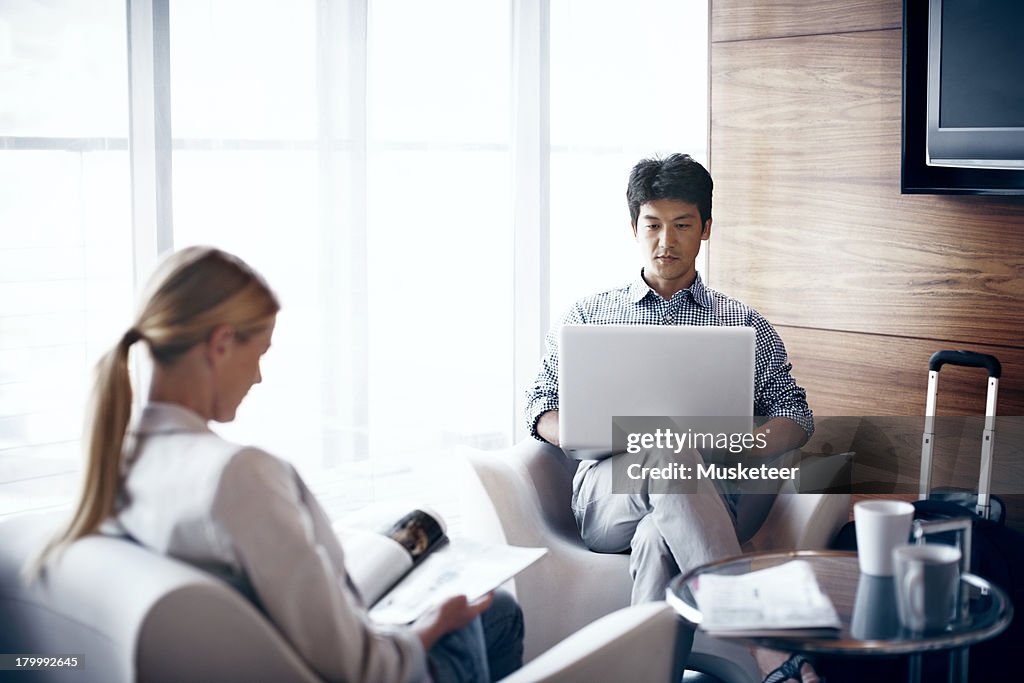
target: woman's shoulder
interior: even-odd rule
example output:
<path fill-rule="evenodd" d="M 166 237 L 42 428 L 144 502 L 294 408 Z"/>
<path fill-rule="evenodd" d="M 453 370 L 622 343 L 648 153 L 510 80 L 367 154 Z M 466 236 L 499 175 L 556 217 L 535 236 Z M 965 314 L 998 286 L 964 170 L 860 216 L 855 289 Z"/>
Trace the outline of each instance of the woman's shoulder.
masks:
<path fill-rule="evenodd" d="M 284 460 L 259 447 L 250 445 L 235 445 L 223 464 L 225 471 L 237 475 L 241 474 L 266 478 L 277 478 L 283 476 L 289 477 L 293 476 L 294 470 L 290 464 Z"/>
<path fill-rule="evenodd" d="M 241 491 L 244 495 L 283 494 L 290 498 L 295 496 L 298 488 L 298 475 L 290 463 L 256 446 L 239 446 L 235 447 L 225 460 L 221 471 L 219 488 L 222 492 L 229 491 Z"/>

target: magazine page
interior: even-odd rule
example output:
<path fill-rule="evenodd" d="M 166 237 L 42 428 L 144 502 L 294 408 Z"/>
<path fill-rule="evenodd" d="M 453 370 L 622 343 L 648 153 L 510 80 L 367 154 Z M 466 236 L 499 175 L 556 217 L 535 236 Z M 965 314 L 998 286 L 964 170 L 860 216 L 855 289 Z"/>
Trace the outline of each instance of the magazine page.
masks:
<path fill-rule="evenodd" d="M 379 533 L 363 529 L 351 529 L 344 528 L 336 530 L 345 555 L 345 565 L 349 576 L 367 605 L 371 605 L 381 597 L 413 567 L 413 559 L 404 547 L 392 539 Z"/>
<path fill-rule="evenodd" d="M 807 633 L 820 630 L 825 634 L 840 627 L 840 620 L 828 596 L 821 590 L 811 566 L 804 560 L 794 560 L 781 565 L 738 575 L 701 574 L 689 586 L 702 616 L 700 626 L 702 630 L 724 636 L 732 635 L 736 636 L 795 631 Z"/>
<path fill-rule="evenodd" d="M 409 554 L 414 565 L 421 561 L 427 555 L 446 541 L 446 528 L 443 518 L 433 510 L 420 508 L 411 511 L 382 532 L 383 534 L 401 545 Z"/>
<path fill-rule="evenodd" d="M 370 507 L 347 516 L 333 525 L 345 554 L 346 570 L 367 605 L 372 605 L 392 587 L 426 555 L 445 542 L 446 525 L 442 517 L 431 508 L 423 506 L 407 511 L 388 505 Z"/>
<path fill-rule="evenodd" d="M 464 594 L 471 602 L 495 589 L 547 553 L 546 548 L 529 548 L 479 543 L 464 539 L 457 539 L 443 545 L 423 559 L 413 571 L 371 609 L 369 613 L 372 619 L 382 624 L 406 624 L 412 622 L 431 607 L 450 597 Z"/>

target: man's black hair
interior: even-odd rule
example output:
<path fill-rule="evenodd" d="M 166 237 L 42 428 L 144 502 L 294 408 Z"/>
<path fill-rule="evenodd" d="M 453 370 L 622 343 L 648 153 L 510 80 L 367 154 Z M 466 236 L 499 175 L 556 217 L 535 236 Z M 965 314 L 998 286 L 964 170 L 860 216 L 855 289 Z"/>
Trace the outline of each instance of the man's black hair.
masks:
<path fill-rule="evenodd" d="M 675 153 L 663 159 L 657 158 L 642 160 L 635 165 L 630 173 L 627 191 L 627 200 L 632 222 L 636 226 L 641 205 L 654 201 L 664 199 L 678 200 L 696 205 L 699 210 L 702 228 L 711 217 L 713 181 L 708 171 L 688 154 Z"/>

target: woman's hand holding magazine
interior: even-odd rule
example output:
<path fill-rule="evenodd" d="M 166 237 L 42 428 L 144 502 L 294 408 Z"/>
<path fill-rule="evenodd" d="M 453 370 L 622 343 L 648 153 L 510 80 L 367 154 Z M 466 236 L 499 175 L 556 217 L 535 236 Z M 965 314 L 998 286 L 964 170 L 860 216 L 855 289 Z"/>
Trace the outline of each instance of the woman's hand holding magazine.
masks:
<path fill-rule="evenodd" d="M 488 609 L 493 601 L 493 593 L 488 593 L 482 598 L 474 602 L 469 602 L 464 595 L 455 596 L 446 600 L 439 605 L 429 609 L 412 624 L 412 629 L 420 639 L 425 650 L 429 650 L 440 637 L 449 632 L 465 627 L 476 617 Z"/>

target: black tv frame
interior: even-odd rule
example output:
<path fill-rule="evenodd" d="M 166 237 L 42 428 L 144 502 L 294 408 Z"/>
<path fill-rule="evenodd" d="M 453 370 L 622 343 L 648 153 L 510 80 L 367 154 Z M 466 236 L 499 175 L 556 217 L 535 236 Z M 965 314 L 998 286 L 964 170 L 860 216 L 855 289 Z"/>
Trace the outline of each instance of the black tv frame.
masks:
<path fill-rule="evenodd" d="M 901 189 L 902 194 L 965 194 L 988 195 L 1024 195 L 1024 170 L 986 169 L 974 169 L 930 166 L 926 163 L 928 34 L 929 4 L 928 0 L 903 0 L 903 47 Z"/>

